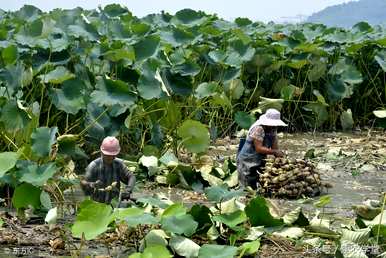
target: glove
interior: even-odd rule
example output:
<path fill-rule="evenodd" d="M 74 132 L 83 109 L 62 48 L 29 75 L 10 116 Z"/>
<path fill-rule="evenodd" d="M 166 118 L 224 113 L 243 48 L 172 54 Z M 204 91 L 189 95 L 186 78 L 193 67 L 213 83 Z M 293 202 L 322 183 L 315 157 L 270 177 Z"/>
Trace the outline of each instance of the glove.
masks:
<path fill-rule="evenodd" d="M 122 192 L 121 195 L 121 200 L 130 200 L 131 198 L 131 193 L 129 192 Z"/>

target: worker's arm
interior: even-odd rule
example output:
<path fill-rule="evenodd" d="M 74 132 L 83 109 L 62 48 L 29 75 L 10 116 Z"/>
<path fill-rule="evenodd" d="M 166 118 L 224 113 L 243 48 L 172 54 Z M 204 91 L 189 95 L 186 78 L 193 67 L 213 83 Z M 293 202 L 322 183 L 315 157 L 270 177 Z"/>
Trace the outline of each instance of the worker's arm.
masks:
<path fill-rule="evenodd" d="M 87 166 L 85 176 L 83 180 L 81 180 L 81 186 L 86 195 L 91 195 L 95 190 L 95 189 L 101 185 L 101 181 L 97 179 L 97 171 L 96 166 L 94 161 Z"/>
<path fill-rule="evenodd" d="M 254 139 L 254 141 L 255 151 L 259 153 L 269 155 L 282 156 L 282 152 L 277 149 L 264 147 L 263 145 L 263 141 L 262 141 L 258 139 Z"/>
<path fill-rule="evenodd" d="M 126 186 L 125 190 L 121 195 L 123 200 L 124 199 L 130 199 L 130 196 L 134 188 L 136 180 L 135 175 L 129 171 L 126 165 L 122 162 L 121 165 L 122 165 L 120 171 L 120 179 L 122 183 L 126 184 Z"/>

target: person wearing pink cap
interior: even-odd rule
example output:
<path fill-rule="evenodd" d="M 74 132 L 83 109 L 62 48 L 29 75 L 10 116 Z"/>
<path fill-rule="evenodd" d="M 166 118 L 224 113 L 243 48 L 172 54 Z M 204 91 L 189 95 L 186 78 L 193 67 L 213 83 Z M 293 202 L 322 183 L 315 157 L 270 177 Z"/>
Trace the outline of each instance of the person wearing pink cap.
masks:
<path fill-rule="evenodd" d="M 113 198 L 118 198 L 121 194 L 121 200 L 127 200 L 129 199 L 135 184 L 135 176 L 129 172 L 126 166 L 121 159 L 116 158 L 120 151 L 119 140 L 110 136 L 103 139 L 100 149 L 101 153 L 101 157 L 91 162 L 86 169 L 85 179 L 81 181 L 81 185 L 86 195 L 90 195 L 94 201 L 105 203 L 111 203 Z M 127 185 L 125 191 L 120 194 L 120 184 L 121 182 Z"/>
<path fill-rule="evenodd" d="M 283 156 L 283 152 L 278 149 L 278 141 L 276 131 L 278 126 L 287 126 L 280 118 L 280 112 L 275 109 L 268 109 L 249 129 L 245 142 L 237 156 L 237 167 L 239 182 L 243 188 L 249 186 L 253 189 L 256 190 L 258 186 L 259 172 L 265 165 L 265 160 L 267 155 L 273 155 L 277 157 Z"/>

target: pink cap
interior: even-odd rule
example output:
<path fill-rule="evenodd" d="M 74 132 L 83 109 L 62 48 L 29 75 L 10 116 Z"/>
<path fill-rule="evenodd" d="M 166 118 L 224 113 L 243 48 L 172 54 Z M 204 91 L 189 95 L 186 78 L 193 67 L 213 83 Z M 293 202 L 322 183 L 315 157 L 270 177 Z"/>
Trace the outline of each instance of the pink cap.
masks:
<path fill-rule="evenodd" d="M 104 155 L 115 156 L 120 153 L 120 147 L 118 139 L 114 137 L 109 136 L 103 139 L 100 149 L 101 151 Z"/>

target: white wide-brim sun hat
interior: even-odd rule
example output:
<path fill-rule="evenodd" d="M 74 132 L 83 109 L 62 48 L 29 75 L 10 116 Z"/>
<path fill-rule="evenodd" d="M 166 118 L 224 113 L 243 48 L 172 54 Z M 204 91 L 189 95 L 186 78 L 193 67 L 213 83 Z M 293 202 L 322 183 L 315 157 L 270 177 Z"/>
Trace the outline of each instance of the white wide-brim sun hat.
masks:
<path fill-rule="evenodd" d="M 287 126 L 287 124 L 283 122 L 280 118 L 280 113 L 278 110 L 274 109 L 268 109 L 265 114 L 261 115 L 257 121 L 256 123 L 257 125 L 274 126 Z"/>

